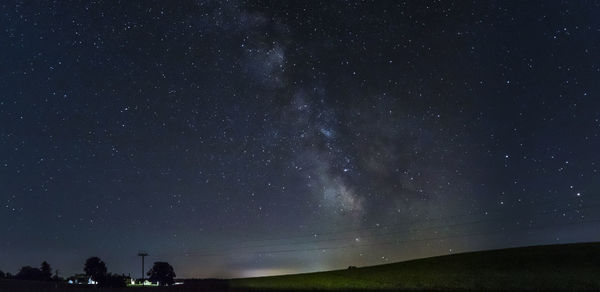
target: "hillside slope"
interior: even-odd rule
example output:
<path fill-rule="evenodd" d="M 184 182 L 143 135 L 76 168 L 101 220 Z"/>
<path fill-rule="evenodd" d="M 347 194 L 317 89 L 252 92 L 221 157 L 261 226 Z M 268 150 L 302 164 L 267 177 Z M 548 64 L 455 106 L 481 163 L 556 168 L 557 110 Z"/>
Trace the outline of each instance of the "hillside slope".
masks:
<path fill-rule="evenodd" d="M 303 274 L 267 277 L 236 279 L 230 280 L 230 286 L 234 288 L 268 289 L 331 290 L 374 289 L 438 290 L 478 290 L 482 289 L 505 290 L 538 290 L 542 289 L 595 290 L 600 289 L 600 243 L 573 244 L 538 246 L 466 253 L 428 258 L 390 264 L 345 270 Z"/>

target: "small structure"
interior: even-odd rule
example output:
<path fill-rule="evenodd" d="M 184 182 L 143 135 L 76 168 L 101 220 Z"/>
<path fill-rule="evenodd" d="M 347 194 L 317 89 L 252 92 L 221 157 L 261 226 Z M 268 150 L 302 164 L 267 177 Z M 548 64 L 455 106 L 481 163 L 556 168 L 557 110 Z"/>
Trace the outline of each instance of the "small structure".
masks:
<path fill-rule="evenodd" d="M 90 277 L 84 274 L 76 274 L 75 276 L 69 277 L 67 282 L 68 284 L 81 285 L 97 285 L 98 283 L 99 282 L 95 281 Z"/>
<path fill-rule="evenodd" d="M 127 285 L 127 286 L 131 287 L 144 286 L 159 286 L 159 282 L 152 282 L 147 279 L 142 280 L 140 279 L 134 280 L 136 279 L 130 279 L 130 280 Z"/>
<path fill-rule="evenodd" d="M 145 281 L 144 279 L 143 286 L 159 286 L 159 282 L 154 283 L 149 281 L 149 280 L 146 279 Z"/>

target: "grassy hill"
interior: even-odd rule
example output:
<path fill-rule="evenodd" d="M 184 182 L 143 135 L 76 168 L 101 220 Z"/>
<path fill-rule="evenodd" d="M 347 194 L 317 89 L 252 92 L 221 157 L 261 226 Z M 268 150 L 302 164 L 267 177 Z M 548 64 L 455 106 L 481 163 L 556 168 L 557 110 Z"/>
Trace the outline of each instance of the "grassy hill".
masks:
<path fill-rule="evenodd" d="M 339 291 L 364 290 L 499 290 L 600 290 L 600 243 L 575 244 L 539 246 L 475 252 L 428 258 L 397 263 L 346 270 L 280 276 L 223 280 L 191 280 L 182 285 L 172 287 L 122 288 L 113 289 L 70 285 L 63 283 L 25 281 L 0 279 L 0 292 L 8 291 L 12 292 L 103 291 L 117 292 L 138 291 L 161 292 L 223 291 L 240 292 L 250 290 L 260 291 L 269 290 L 335 290 Z"/>
<path fill-rule="evenodd" d="M 356 289 L 377 290 L 477 290 L 485 289 L 498 290 L 600 290 L 600 243 L 575 244 L 538 246 L 466 253 L 415 260 L 390 264 L 346 270 L 279 276 L 238 279 L 230 280 L 230 287 L 242 289 L 307 290 L 352 290 Z"/>

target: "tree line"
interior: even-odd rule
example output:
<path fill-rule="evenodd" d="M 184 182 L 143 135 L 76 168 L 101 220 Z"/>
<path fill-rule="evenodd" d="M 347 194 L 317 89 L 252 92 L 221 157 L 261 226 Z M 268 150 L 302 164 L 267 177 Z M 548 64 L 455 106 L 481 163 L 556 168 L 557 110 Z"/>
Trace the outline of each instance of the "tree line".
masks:
<path fill-rule="evenodd" d="M 62 281 L 63 279 L 58 277 L 58 270 L 56 270 L 56 273 L 53 277 L 52 270 L 50 264 L 43 260 L 39 268 L 29 266 L 25 266 L 21 267 L 19 271 L 15 276 L 10 273 L 5 273 L 0 270 L 0 278 L 14 279 L 25 280 L 48 281 Z"/>
<path fill-rule="evenodd" d="M 108 271 L 105 263 L 99 257 L 90 257 L 85 262 L 83 270 L 85 275 L 102 287 L 125 287 L 129 278 L 128 276 L 110 273 Z M 21 280 L 44 281 L 67 281 L 58 276 L 58 269 L 52 276 L 52 268 L 48 262 L 43 261 L 39 268 L 28 266 L 21 267 L 17 274 L 13 275 L 9 273 L 5 273 L 0 270 L 0 279 L 4 278 Z M 172 285 L 176 276 L 173 267 L 166 262 L 155 262 L 152 268 L 147 272 L 148 280 L 152 282 L 157 282 L 161 285 Z"/>

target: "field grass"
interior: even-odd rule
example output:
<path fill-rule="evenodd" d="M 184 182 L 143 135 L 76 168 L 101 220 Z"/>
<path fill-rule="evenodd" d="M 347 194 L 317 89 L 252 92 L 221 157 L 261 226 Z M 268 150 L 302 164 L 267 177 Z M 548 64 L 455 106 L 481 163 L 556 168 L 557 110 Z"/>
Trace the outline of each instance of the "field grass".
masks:
<path fill-rule="evenodd" d="M 107 288 L 103 288 L 85 285 L 72 285 L 64 283 L 14 280 L 0 279 L 0 292 L 85 292 L 181 292 L 212 291 L 216 292 L 221 291 L 227 291 L 227 284 L 226 280 L 212 281 L 195 281 L 191 284 L 185 285 L 180 285 L 168 287 L 141 287 Z"/>
<path fill-rule="evenodd" d="M 122 292 L 148 291 L 153 292 L 232 291 L 257 291 L 274 290 L 278 291 L 293 290 L 349 291 L 354 290 L 404 290 L 408 291 L 421 290 L 427 291 L 438 290 L 532 290 L 600 290 L 600 243 L 538 246 L 466 253 L 415 260 L 391 264 L 345 270 L 280 276 L 223 280 L 198 280 L 186 281 L 184 285 L 169 287 L 134 287 L 114 289 L 69 285 L 62 283 L 9 280 L 0 280 L 0 291 L 21 292 L 79 292 L 83 291 Z"/>
<path fill-rule="evenodd" d="M 230 286 L 234 288 L 265 290 L 269 289 L 278 290 L 483 290 L 600 290 L 600 243 L 579 244 L 555 245 L 528 247 L 457 254 L 347 270 L 280 276 L 238 279 L 230 280 Z"/>

